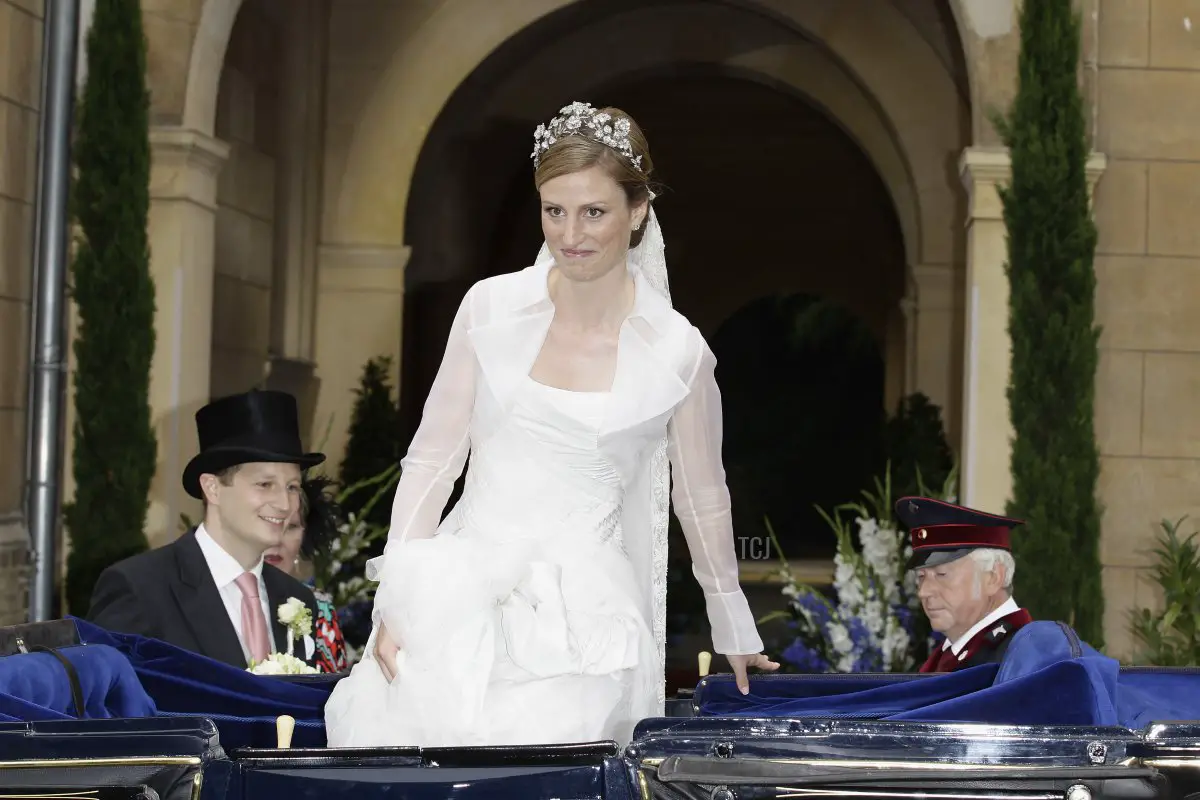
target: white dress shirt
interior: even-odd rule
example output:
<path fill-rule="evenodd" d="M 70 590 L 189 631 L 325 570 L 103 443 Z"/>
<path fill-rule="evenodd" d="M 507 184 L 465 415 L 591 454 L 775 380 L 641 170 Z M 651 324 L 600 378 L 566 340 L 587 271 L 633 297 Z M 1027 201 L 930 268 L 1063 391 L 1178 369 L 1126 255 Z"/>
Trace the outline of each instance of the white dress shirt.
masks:
<path fill-rule="evenodd" d="M 952 643 L 948 639 L 944 640 L 942 649 L 951 648 L 956 656 L 961 656 L 965 647 L 975 635 L 1003 617 L 1021 610 L 1011 597 L 969 629 L 965 634 Z"/>
<path fill-rule="evenodd" d="M 195 535 L 223 602 L 229 618 L 237 634 L 246 662 L 250 664 L 251 654 L 242 629 L 241 612 L 243 593 L 234 581 L 246 571 L 239 562 L 218 544 L 206 530 L 204 524 L 199 524 Z M 280 647 L 273 640 L 272 619 L 265 584 L 262 576 L 263 562 L 261 558 L 250 571 L 256 576 L 259 587 L 259 596 L 265 619 L 268 638 L 274 651 Z"/>

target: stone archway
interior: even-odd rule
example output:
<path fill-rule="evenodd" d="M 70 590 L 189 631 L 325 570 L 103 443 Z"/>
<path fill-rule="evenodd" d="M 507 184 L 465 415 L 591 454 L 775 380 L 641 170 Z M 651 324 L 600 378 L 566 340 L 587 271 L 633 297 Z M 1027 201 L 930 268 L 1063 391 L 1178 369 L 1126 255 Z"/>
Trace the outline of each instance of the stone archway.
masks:
<path fill-rule="evenodd" d="M 876 410 L 895 405 L 903 388 L 905 339 L 892 325 L 905 291 L 905 245 L 895 201 L 865 150 L 826 112 L 787 84 L 747 69 L 716 64 L 678 64 L 616 77 L 612 84 L 587 89 L 586 98 L 627 109 L 646 129 L 665 191 L 657 206 L 666 231 L 675 303 L 717 348 L 714 338 L 730 316 L 757 300 L 799 293 L 822 296 L 851 311 L 870 332 L 876 349 L 891 357 L 866 384 Z M 425 394 L 439 365 L 445 332 L 466 286 L 486 275 L 513 271 L 529 264 L 541 243 L 529 163 L 510 154 L 526 151 L 534 121 L 517 123 L 519 96 L 500 86 L 493 95 L 498 106 L 484 116 L 472 94 L 455 97 L 429 137 L 411 188 L 408 226 L 413 233 L 405 313 L 403 400 L 409 429 L 419 421 Z M 746 530 L 757 530 L 766 511 L 780 523 L 786 538 L 796 526 L 781 508 L 758 507 L 739 495 Z M 720 360 L 730 365 L 753 356 L 742 336 L 721 347 Z M 874 476 L 868 472 L 841 481 L 842 498 L 852 496 Z M 527 74 L 538 72 L 536 63 L 509 76 L 528 91 Z M 730 414 L 745 411 L 744 393 L 730 392 Z M 815 497 L 824 506 L 843 502 L 826 491 Z M 819 528 L 820 517 L 801 513 L 796 519 Z M 843 431 L 846 442 L 860 440 L 852 424 Z M 726 444 L 742 451 L 751 445 L 733 437 Z M 896 392 L 885 399 L 885 373 Z M 824 90 L 833 93 L 844 86 L 833 80 Z M 860 444 L 868 450 L 874 445 L 867 436 Z"/>
<path fill-rule="evenodd" d="M 907 196 L 889 195 L 871 157 L 824 108 L 782 81 L 737 65 L 679 63 L 617 76 L 607 85 L 590 87 L 581 94 L 599 102 L 612 102 L 630 111 L 646 126 L 660 163 L 659 177 L 670 187 L 659 207 L 676 228 L 668 243 L 681 275 L 675 292 L 690 318 L 708 335 L 736 307 L 765 293 L 788 289 L 828 294 L 831 286 L 812 277 L 796 277 L 814 258 L 839 277 L 858 273 L 853 263 L 835 267 L 821 244 L 823 230 L 857 224 L 868 239 L 878 240 L 888 262 L 881 279 L 865 273 L 855 286 L 888 287 L 871 302 L 860 292 L 840 290 L 839 301 L 857 310 L 884 347 L 891 312 L 898 309 L 903 294 L 908 234 L 899 218 L 903 208 L 913 218 Z M 483 113 L 471 93 L 454 97 L 428 139 L 414 177 L 408 221 L 413 255 L 407 269 L 404 374 L 409 421 L 419 419 L 423 395 L 439 362 L 441 339 L 463 290 L 478 278 L 527 266 L 540 243 L 527 160 L 510 156 L 525 150 L 535 119 L 517 122 L 523 113 L 513 108 L 521 99 L 497 88 L 497 107 Z M 712 253 L 717 240 L 729 260 L 756 256 L 772 232 L 753 220 L 722 223 L 722 196 L 729 209 L 756 199 L 781 207 L 769 178 L 763 185 L 756 136 L 764 142 L 788 139 L 770 152 L 778 161 L 777 180 L 806 183 L 790 193 L 794 214 L 834 216 L 795 244 L 783 270 L 742 270 L 738 281 L 715 298 L 686 281 Z M 709 144 L 716 159 L 728 167 L 733 150 L 749 172 L 742 186 L 722 184 L 710 207 L 692 201 L 710 189 L 703 177 L 716 168 L 708 153 L 689 146 L 693 121 L 697 127 L 729 126 L 738 136 L 718 134 Z M 820 148 L 838 164 L 854 164 L 854 172 L 810 174 L 788 168 L 812 160 L 809 147 Z M 686 227 L 689 218 L 711 214 L 708 231 L 723 228 L 727 231 L 694 256 L 682 247 L 700 248 Z M 904 342 L 901 336 L 892 363 L 893 404 L 904 388 Z M 756 113 L 773 122 L 801 126 L 743 136 L 742 131 Z M 817 93 L 849 109 L 847 86 L 833 79 Z M 905 169 L 895 149 L 877 148 L 880 161 Z M 511 75 L 512 84 L 528 88 L 527 74 L 538 72 L 536 63 Z M 538 93 L 551 111 L 562 94 L 554 87 Z M 857 190 L 874 199 L 859 207 L 853 199 L 834 201 Z M 868 137 L 880 131 L 863 125 L 864 117 L 849 117 Z M 691 120 L 691 108 L 705 101 L 710 111 Z M 678 106 L 673 97 L 686 90 L 694 105 Z M 857 247 L 848 239 L 832 247 L 839 255 Z M 828 198 L 797 205 L 796 195 Z M 664 157 L 675 161 L 663 173 Z M 837 76 L 813 69 L 822 78 Z M 822 132 L 813 140 L 813 125 Z"/>
<path fill-rule="evenodd" d="M 978 0 L 858 0 L 835 4 L 797 4 L 779 0 L 722 0 L 709 3 L 537 0 L 499 6 L 486 0 L 450 0 L 428 7 L 394 3 L 366 9 L 332 3 L 329 40 L 334 51 L 328 78 L 332 119 L 327 131 L 325 192 L 315 354 L 327 390 L 322 392 L 316 418 L 345 417 L 358 366 L 341 357 L 344 348 L 327 344 L 353 330 L 374 354 L 394 351 L 409 241 L 404 222 L 417 156 L 453 92 L 498 47 L 540 21 L 551 21 L 565 41 L 572 25 L 599 13 L 619 15 L 652 8 L 722 6 L 759 16 L 789 29 L 795 36 L 727 55 L 725 61 L 802 86 L 818 69 L 855 89 L 834 92 L 822 106 L 849 128 L 856 115 L 876 121 L 852 130 L 887 182 L 905 230 L 911 298 L 907 308 L 919 306 L 920 315 L 909 323 L 911 385 L 924 386 L 946 406 L 957 405 L 959 373 L 961 335 L 953 289 L 962 266 L 960 190 L 950 152 L 964 145 L 961 120 L 979 119 L 979 110 L 957 86 L 930 42 L 938 35 L 922 28 L 923 4 L 949 3 L 968 50 L 967 71 L 973 76 L 997 61 L 994 37 L 979 48 Z M 189 446 L 188 411 L 207 391 L 207 361 L 189 352 L 182 332 L 200 338 L 212 324 L 186 311 L 206 294 L 194 279 L 212 253 L 180 245 L 211 239 L 214 182 L 228 151 L 212 134 L 221 65 L 242 0 L 175 0 L 146 13 L 170 18 L 170 23 L 150 27 L 152 92 L 155 99 L 155 205 L 151 239 L 159 266 L 160 306 L 180 312 L 159 336 L 164 345 L 155 365 L 154 405 L 177 417 L 163 437 L 162 470 L 168 478 Z M 950 357 L 920 363 L 928 342 L 952 342 Z M 174 504 L 169 502 L 164 524 L 173 525 Z M 943 124 L 922 128 L 921 118 L 942 120 Z M 336 454 L 341 441 L 335 432 L 328 448 Z"/>
<path fill-rule="evenodd" d="M 961 272 L 962 242 L 955 229 L 963 214 L 961 191 L 953 166 L 963 145 L 967 118 L 960 78 L 946 77 L 948 116 L 944 130 L 932 137 L 929 121 L 901 138 L 879 99 L 823 46 L 800 38 L 794 28 L 771 15 L 747 14 L 744 3 L 709 3 L 703 16 L 689 6 L 690 21 L 657 9 L 634 20 L 625 15 L 567 26 L 553 14 L 520 32 L 516 40 L 497 48 L 452 95 L 426 133 L 406 198 L 405 243 L 413 249 L 407 267 L 402 393 L 409 425 L 418 422 L 426 390 L 437 368 L 446 329 L 463 290 L 473 281 L 490 273 L 520 268 L 537 248 L 535 210 L 529 207 L 528 164 L 524 158 L 531 128 L 567 98 L 619 103 L 612 93 L 615 84 L 629 84 L 687 72 L 738 78 L 782 92 L 820 109 L 864 152 L 885 187 L 884 199 L 898 219 L 898 258 L 889 276 L 899 281 L 884 310 L 874 312 L 880 341 L 892 365 L 900 361 L 890 399 L 917 388 L 931 393 L 954 423 L 961 357 L 954 345 L 958 311 L 952 295 L 954 277 Z M 529 226 L 531 237 L 519 237 L 516 246 L 497 249 L 497 229 L 510 224 Z M 569 53 L 575 61 L 591 64 L 586 83 L 553 67 Z M 620 59 L 606 59 L 602 44 L 620 35 L 628 45 Z M 669 28 L 674 48 L 667 57 L 653 45 Z M 934 148 L 915 144 L 918 138 L 949 141 L 939 159 Z M 721 44 L 703 33 L 715 28 L 728 32 Z M 538 28 L 554 27 L 554 36 L 539 43 Z M 869 239 L 876 229 L 860 220 L 860 231 Z M 901 98 L 892 96 L 890 106 L 902 106 Z M 513 212 L 503 218 L 497 204 Z M 517 186 L 508 193 L 493 186 Z M 692 306 L 688 316 L 705 313 Z M 918 300 L 911 283 L 923 290 Z"/>
<path fill-rule="evenodd" d="M 773 47 L 762 41 L 753 49 L 725 44 L 724 60 L 748 59 L 747 65 L 806 86 L 817 82 L 794 72 L 810 61 L 790 62 L 791 50 L 778 47 L 801 39 L 816 43 L 872 103 L 909 163 L 914 199 L 923 216 L 914 263 L 951 263 L 955 252 L 954 227 L 941 222 L 954 217 L 961 192 L 955 170 L 957 155 L 967 143 L 971 104 L 911 20 L 889 3 L 861 0 L 832 4 L 797 4 L 782 0 L 719 0 L 697 3 L 648 3 L 628 11 L 628 4 L 599 3 L 592 0 L 534 0 L 500 10 L 485 0 L 459 0 L 442 4 L 424 17 L 397 11 L 383 23 L 399 31 L 385 70 L 373 79 L 345 155 L 345 168 L 331 189 L 328 231 L 334 241 L 404 245 L 409 188 L 422 145 L 455 91 L 507 42 L 536 25 L 547 25 L 559 38 L 545 52 L 560 63 L 575 63 L 571 32 L 555 14 L 570 14 L 576 23 L 605 18 L 624 44 L 606 60 L 589 63 L 588 76 L 612 71 L 615 61 L 621 71 L 635 71 L 662 49 L 660 39 L 639 41 L 638 14 L 659 14 L 674 8 L 699 18 L 702 10 L 735 9 L 781 26 Z M 669 61 L 690 47 L 723 47 L 713 40 L 680 45 L 675 32 Z M 488 16 L 494 24 L 474 27 L 469 20 Z M 428 61 L 436 51 L 439 70 L 431 73 Z"/>
<path fill-rule="evenodd" d="M 946 59 L 928 44 L 931 35 L 891 5 L 863 2 L 818 11 L 764 0 L 735 0 L 697 4 L 598 4 L 584 0 L 570 4 L 546 0 L 494 12 L 464 0 L 445 4 L 424 18 L 412 18 L 399 9 L 371 22 L 378 28 L 404 32 L 389 43 L 389 58 L 361 82 L 353 129 L 338 146 L 337 162 L 345 166 L 329 179 L 325 231 L 329 247 L 401 251 L 406 264 L 416 236 L 408 234 L 410 191 L 421 151 L 449 128 L 451 138 L 474 136 L 456 121 L 456 106 L 468 106 L 475 117 L 499 106 L 507 108 L 515 148 L 524 148 L 516 133 L 577 88 L 563 81 L 555 92 L 550 85 L 565 72 L 551 65 L 578 61 L 578 29 L 599 25 L 629 44 L 618 53 L 589 58 L 587 74 L 599 85 L 617 72 L 655 67 L 653 53 L 661 53 L 661 30 L 643 20 L 685 9 L 694 18 L 740 18 L 740 28 L 757 25 L 755 42 L 671 33 L 673 60 L 683 57 L 749 71 L 791 86 L 828 111 L 869 154 L 887 185 L 904 229 L 910 296 L 897 326 L 908 329 L 906 388 L 921 387 L 946 409 L 950 428 L 956 429 L 961 385 L 961 305 L 953 291 L 962 269 L 962 192 L 954 161 L 966 143 L 971 116 L 962 79 L 947 71 Z M 504 96 L 482 78 L 485 61 L 496 61 L 514 76 L 517 97 Z M 407 284 L 424 284 L 426 265 L 440 260 L 435 253 L 413 253 Z M 464 33 L 455 24 L 474 13 L 488 14 L 495 24 Z M 403 324 L 408 331 L 425 330 L 424 343 L 407 338 L 407 347 L 426 347 L 438 337 L 414 319 Z M 530 45 L 542 25 L 551 33 L 537 57 L 529 59 Z M 425 69 L 422 59 L 444 44 L 436 75 Z M 525 64 L 500 45 L 519 40 L 526 53 Z M 529 83 L 544 85 L 545 102 L 529 102 Z M 705 30 L 728 30 L 731 26 L 709 24 Z M 322 368 L 330 383 L 343 383 Z"/>
<path fill-rule="evenodd" d="M 203 0 L 189 57 L 181 116 L 181 127 L 211 136 L 215 132 L 217 103 L 221 76 L 230 39 L 243 0 Z"/>
<path fill-rule="evenodd" d="M 417 17 L 397 8 L 370 20 L 373 29 L 389 29 L 387 56 L 356 73 L 353 126 L 347 124 L 332 152 L 339 168 L 327 180 L 325 236 L 331 264 L 350 251 L 371 262 L 407 266 L 409 291 L 432 279 L 426 272 L 451 266 L 435 252 L 419 253 L 409 211 L 420 161 L 462 168 L 464 158 L 428 158 L 440 141 L 466 142 L 482 134 L 461 119 L 502 112 L 509 134 L 515 152 L 524 152 L 526 129 L 569 94 L 588 91 L 619 74 L 687 61 L 740 69 L 787 86 L 827 111 L 866 151 L 885 182 L 903 229 L 909 294 L 893 324 L 905 341 L 904 390 L 923 389 L 944 407 L 952 436 L 957 435 L 962 367 L 961 302 L 955 288 L 962 275 L 964 198 L 955 163 L 968 142 L 971 112 L 965 78 L 951 72 L 946 56 L 928 43 L 939 35 L 899 9 L 946 0 L 915 0 L 897 3 L 859 2 L 817 7 L 765 0 L 717 0 L 713 2 L 632 4 L 539 0 L 502 10 L 462 0 Z M 584 28 L 607 31 L 629 46 L 581 60 L 579 38 Z M 442 333 L 410 318 L 403 328 L 424 333 L 420 341 L 405 336 L 406 348 L 429 349 Z M 358 365 L 327 367 L 322 355 L 320 371 L 325 384 L 350 385 Z M 650 20 L 675 15 L 670 57 L 656 57 L 666 34 Z M 561 63 L 587 63 L 588 86 L 571 85 Z M 508 95 L 486 80 L 488 62 L 510 76 Z M 473 14 L 488 15 L 493 25 L 460 27 Z M 372 327 L 393 327 L 381 306 Z M 738 31 L 716 42 L 700 30 Z M 436 74 L 425 67 L 434 50 L 439 52 Z M 951 31 L 944 49 L 958 48 L 957 31 Z M 324 414 L 346 406 L 322 399 Z M 687 17 L 709 23 L 688 26 Z M 511 52 L 516 41 L 524 56 Z M 365 319 L 360 305 L 354 320 Z"/>

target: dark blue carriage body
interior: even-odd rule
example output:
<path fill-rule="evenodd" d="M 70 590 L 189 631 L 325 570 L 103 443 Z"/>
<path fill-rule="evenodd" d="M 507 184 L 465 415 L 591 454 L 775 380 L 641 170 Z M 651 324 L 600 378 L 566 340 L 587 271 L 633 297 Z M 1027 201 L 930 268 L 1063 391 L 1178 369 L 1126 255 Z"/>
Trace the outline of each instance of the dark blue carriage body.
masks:
<path fill-rule="evenodd" d="M 627 747 L 608 742 L 519 747 L 340 750 L 325 748 L 321 709 L 338 677 L 272 678 L 254 676 L 152 640 L 110 634 L 80 621 L 81 645 L 59 649 L 71 671 L 52 653 L 0 657 L 0 736 L 0 795 L 235 799 L 272 798 L 553 798 L 721 800 L 812 795 L 960 800 L 1058 800 L 1200 798 L 1200 670 L 1124 668 L 1084 646 L 1064 627 L 1038 622 L 1016 635 L 1004 662 L 945 675 L 799 675 L 755 677 L 749 697 L 738 693 L 727 675 L 704 678 L 692 696 L 670 701 L 666 718 L 643 720 Z M 284 714 L 297 721 L 290 748 L 277 748 L 276 720 Z M 68 673 L 77 674 L 84 718 L 78 719 Z"/>

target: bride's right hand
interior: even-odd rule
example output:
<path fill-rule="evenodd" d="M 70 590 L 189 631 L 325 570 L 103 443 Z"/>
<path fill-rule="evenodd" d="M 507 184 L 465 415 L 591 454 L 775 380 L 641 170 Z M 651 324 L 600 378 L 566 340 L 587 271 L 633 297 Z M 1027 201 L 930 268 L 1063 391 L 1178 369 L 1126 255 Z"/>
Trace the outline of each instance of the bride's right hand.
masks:
<path fill-rule="evenodd" d="M 381 621 L 376 639 L 374 651 L 374 657 L 389 684 L 394 680 L 396 672 L 396 659 L 399 649 Z"/>

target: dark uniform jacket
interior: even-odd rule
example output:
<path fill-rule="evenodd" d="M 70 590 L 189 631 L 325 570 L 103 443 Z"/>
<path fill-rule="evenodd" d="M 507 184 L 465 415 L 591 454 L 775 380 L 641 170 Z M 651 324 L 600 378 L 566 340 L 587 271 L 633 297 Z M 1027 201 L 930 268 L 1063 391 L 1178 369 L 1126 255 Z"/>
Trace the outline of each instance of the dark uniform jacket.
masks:
<path fill-rule="evenodd" d="M 1026 609 L 1018 610 L 996 620 L 974 635 L 957 656 L 952 649 L 939 644 L 918 671 L 923 673 L 932 672 L 948 672 L 984 664 L 1000 662 L 1015 632 L 1033 620 Z"/>

